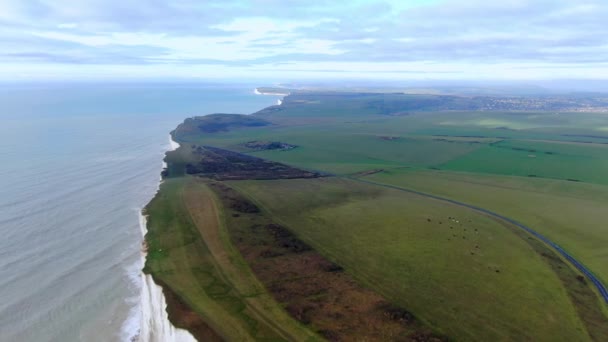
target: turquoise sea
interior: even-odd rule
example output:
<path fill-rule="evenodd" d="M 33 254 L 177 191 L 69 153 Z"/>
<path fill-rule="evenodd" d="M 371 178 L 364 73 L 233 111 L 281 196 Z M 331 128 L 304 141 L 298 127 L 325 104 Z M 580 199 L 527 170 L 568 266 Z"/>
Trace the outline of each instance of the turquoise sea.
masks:
<path fill-rule="evenodd" d="M 138 223 L 138 214 L 157 190 L 163 155 L 169 147 L 169 132 L 186 117 L 217 112 L 230 113 L 251 113 L 277 102 L 277 97 L 254 95 L 254 85 L 227 85 L 173 82 L 169 83 L 124 83 L 112 84 L 76 83 L 0 84 L 0 236 L 0 341 L 128 341 L 137 333 L 139 321 L 140 259 L 142 237 Z"/>

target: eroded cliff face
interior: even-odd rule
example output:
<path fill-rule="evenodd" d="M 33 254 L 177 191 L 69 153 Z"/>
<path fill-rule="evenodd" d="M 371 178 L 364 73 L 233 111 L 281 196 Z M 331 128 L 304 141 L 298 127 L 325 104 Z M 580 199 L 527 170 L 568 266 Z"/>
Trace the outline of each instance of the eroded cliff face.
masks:
<path fill-rule="evenodd" d="M 141 302 L 140 306 L 141 310 L 140 331 L 138 336 L 134 340 L 145 342 L 196 342 L 196 339 L 186 330 L 177 328 L 170 322 L 167 310 L 167 301 L 163 292 L 163 288 L 155 283 L 151 275 L 142 273 L 141 276 Z M 140 218 L 139 220 L 142 236 L 145 237 L 147 230 L 147 220 L 143 213 L 140 213 Z M 180 145 L 174 141 L 170 137 L 169 142 L 170 146 L 169 151 L 177 149 Z M 146 252 L 146 248 L 142 248 L 142 264 L 145 264 Z M 163 170 L 167 164 L 163 162 Z"/>
<path fill-rule="evenodd" d="M 146 342 L 196 342 L 196 339 L 186 330 L 177 328 L 170 322 L 167 311 L 167 301 L 161 286 L 157 285 L 154 281 L 151 275 L 142 273 L 141 304 L 141 313 L 140 332 L 137 341 Z M 147 231 L 146 226 L 146 219 L 144 215 L 140 213 L 140 227 L 144 236 Z M 146 254 L 144 249 L 142 256 L 144 263 Z"/>

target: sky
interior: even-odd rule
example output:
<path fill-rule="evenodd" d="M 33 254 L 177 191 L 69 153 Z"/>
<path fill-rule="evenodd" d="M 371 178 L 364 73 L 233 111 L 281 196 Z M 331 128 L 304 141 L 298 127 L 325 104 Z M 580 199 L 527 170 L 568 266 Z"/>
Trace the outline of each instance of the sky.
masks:
<path fill-rule="evenodd" d="M 49 79 L 191 78 L 196 79 L 308 79 L 363 78 L 402 80 L 449 80 L 608 79 L 608 0 L 512 0 L 502 1 L 480 0 L 350 0 L 267 0 L 245 1 L 213 0 L 0 0 L 0 80 Z"/>

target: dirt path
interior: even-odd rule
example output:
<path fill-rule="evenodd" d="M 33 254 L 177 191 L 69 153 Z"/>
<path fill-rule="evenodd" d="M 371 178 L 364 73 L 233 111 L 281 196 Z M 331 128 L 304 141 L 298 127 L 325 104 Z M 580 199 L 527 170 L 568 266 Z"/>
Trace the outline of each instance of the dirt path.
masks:
<path fill-rule="evenodd" d="M 216 269 L 226 283 L 231 284 L 243 299 L 247 306 L 257 319 L 279 335 L 289 341 L 309 341 L 321 340 L 318 336 L 291 318 L 268 293 L 264 287 L 253 274 L 245 261 L 229 240 L 228 233 L 224 226 L 222 218 L 223 213 L 214 194 L 202 181 L 194 179 L 183 188 L 182 200 L 192 220 L 196 225 L 216 264 Z"/>

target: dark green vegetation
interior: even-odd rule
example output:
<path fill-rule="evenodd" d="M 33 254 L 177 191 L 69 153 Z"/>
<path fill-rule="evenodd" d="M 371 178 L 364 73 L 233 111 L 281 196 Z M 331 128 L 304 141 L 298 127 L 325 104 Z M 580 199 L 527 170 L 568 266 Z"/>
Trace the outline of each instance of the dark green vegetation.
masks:
<path fill-rule="evenodd" d="M 256 157 L 213 147 L 207 146 L 199 147 L 192 147 L 191 156 L 192 160 L 186 164 L 186 173 L 200 175 L 219 180 L 254 179 L 278 179 L 301 178 L 313 178 L 320 177 L 321 174 L 297 169 L 280 163 L 269 161 Z"/>
<path fill-rule="evenodd" d="M 212 183 L 211 186 L 221 200 L 225 209 L 225 220 L 233 241 L 256 275 L 292 317 L 312 328 L 327 339 L 347 341 L 358 340 L 369 340 L 444 341 L 445 338 L 432 332 L 421 324 L 413 314 L 399 306 L 393 304 L 378 294 L 358 284 L 349 273 L 344 272 L 344 268 L 324 257 L 308 244 L 299 238 L 286 226 L 277 223 L 279 218 L 268 214 L 267 210 L 262 210 L 239 191 L 224 183 Z"/>
<path fill-rule="evenodd" d="M 223 219 L 223 208 L 218 205 L 216 197 L 206 184 L 191 178 L 180 177 L 166 180 L 159 193 L 147 207 L 149 232 L 146 237 L 148 253 L 145 270 L 153 275 L 155 279 L 191 309 L 190 313 L 177 313 L 172 318 L 177 325 L 188 328 L 192 313 L 203 319 L 223 340 L 237 341 L 268 340 L 272 341 L 293 340 L 320 340 L 316 335 L 293 320 L 272 298 L 251 272 L 248 266 L 231 243 Z"/>
<path fill-rule="evenodd" d="M 269 142 L 271 141 L 251 141 L 242 145 L 248 148 L 254 150 L 287 150 L 292 149 L 298 146 L 285 143 L 275 141 Z"/>
<path fill-rule="evenodd" d="M 199 118 L 194 118 L 186 119 L 185 123 L 179 126 L 175 133 L 183 136 L 192 135 L 196 135 L 201 132 L 206 133 L 210 133 L 223 132 L 232 129 L 248 127 L 257 127 L 270 125 L 269 122 L 250 116 L 239 114 L 215 114 L 206 116 L 203 121 Z"/>
<path fill-rule="evenodd" d="M 608 218 L 608 114 L 572 112 L 604 106 L 601 99 L 460 97 L 423 95 L 344 93 L 296 93 L 285 98 L 282 106 L 272 106 L 250 116 L 217 115 L 188 119 L 172 133 L 182 147 L 167 155 L 166 181 L 150 206 L 149 260 L 145 268 L 192 311 L 186 317 L 196 316 L 225 340 L 304 340 L 308 339 L 353 340 L 465 340 L 608 341 L 608 309 L 589 280 L 546 244 L 508 222 L 464 206 L 405 191 L 410 189 L 478 206 L 526 224 L 563 247 L 604 281 L 608 280 L 608 231 L 604 223 Z"/>

